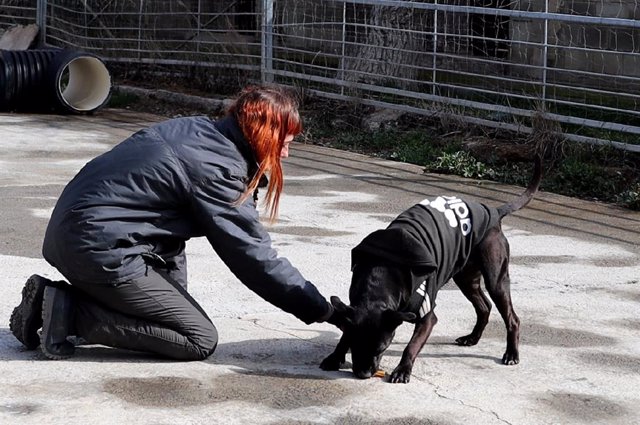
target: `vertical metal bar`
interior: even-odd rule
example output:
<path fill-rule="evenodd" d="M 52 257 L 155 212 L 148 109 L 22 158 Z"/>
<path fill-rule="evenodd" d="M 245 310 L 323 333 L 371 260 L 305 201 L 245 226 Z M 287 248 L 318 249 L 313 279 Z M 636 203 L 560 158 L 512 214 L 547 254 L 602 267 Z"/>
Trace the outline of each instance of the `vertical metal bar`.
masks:
<path fill-rule="evenodd" d="M 545 0 L 545 7 L 544 30 L 544 35 L 542 61 L 543 61 L 542 80 L 542 103 L 541 108 L 546 112 L 547 86 L 547 77 L 548 55 L 548 41 L 549 11 L 549 0 Z"/>
<path fill-rule="evenodd" d="M 438 9 L 434 10 L 433 31 L 433 41 L 432 56 L 433 54 L 432 63 L 432 94 L 437 95 L 436 83 L 437 81 L 437 62 L 436 58 L 437 54 L 438 30 Z M 434 4 L 436 5 L 438 4 L 438 0 L 434 0 Z"/>
<path fill-rule="evenodd" d="M 197 29 L 196 33 L 197 35 L 196 48 L 196 52 L 200 53 L 201 38 L 202 40 L 201 30 L 202 32 L 201 23 L 202 19 L 201 18 L 202 11 L 201 4 L 201 0 L 198 0 L 197 9 Z"/>
<path fill-rule="evenodd" d="M 88 30 L 89 32 L 88 25 L 89 23 L 87 18 L 88 14 L 88 10 L 89 8 L 87 3 L 85 0 L 84 5 L 84 33 L 83 48 L 87 48 L 88 46 L 89 35 Z"/>
<path fill-rule="evenodd" d="M 273 29 L 274 7 L 274 0 L 263 0 L 263 9 L 262 42 L 261 78 L 263 83 L 269 83 L 273 82 Z"/>
<path fill-rule="evenodd" d="M 343 3 L 342 30 L 341 59 L 340 80 L 343 81 L 346 79 L 345 73 L 346 51 L 346 25 L 347 7 L 347 3 L 345 0 Z M 344 95 L 344 91 L 345 87 L 342 83 L 340 86 L 340 91 L 341 95 Z"/>
<path fill-rule="evenodd" d="M 143 18 L 144 0 L 140 0 L 139 7 L 138 31 L 138 59 L 141 59 L 142 55 L 142 22 Z"/>
<path fill-rule="evenodd" d="M 46 40 L 46 33 L 47 11 L 47 0 L 38 0 L 36 7 L 36 22 L 39 28 L 38 42 L 40 46 L 45 46 Z"/>

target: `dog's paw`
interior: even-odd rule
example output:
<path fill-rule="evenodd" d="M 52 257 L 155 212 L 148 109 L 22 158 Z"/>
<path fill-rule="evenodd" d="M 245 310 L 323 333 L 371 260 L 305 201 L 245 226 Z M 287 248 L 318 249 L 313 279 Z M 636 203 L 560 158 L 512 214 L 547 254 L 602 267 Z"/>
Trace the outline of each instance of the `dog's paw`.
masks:
<path fill-rule="evenodd" d="M 327 371 L 336 371 L 340 369 L 344 363 L 346 359 L 342 359 L 335 355 L 331 354 L 322 361 L 320 365 L 320 369 Z"/>
<path fill-rule="evenodd" d="M 508 351 L 504 354 L 502 359 L 502 363 L 506 365 L 515 365 L 519 363 L 519 354 L 517 350 L 513 351 Z"/>
<path fill-rule="evenodd" d="M 480 338 L 472 334 L 470 334 L 465 336 L 457 338 L 455 341 L 458 345 L 463 346 L 473 346 L 477 344 Z"/>
<path fill-rule="evenodd" d="M 399 366 L 394 369 L 389 378 L 388 382 L 393 383 L 409 383 L 411 374 L 411 368 Z"/>

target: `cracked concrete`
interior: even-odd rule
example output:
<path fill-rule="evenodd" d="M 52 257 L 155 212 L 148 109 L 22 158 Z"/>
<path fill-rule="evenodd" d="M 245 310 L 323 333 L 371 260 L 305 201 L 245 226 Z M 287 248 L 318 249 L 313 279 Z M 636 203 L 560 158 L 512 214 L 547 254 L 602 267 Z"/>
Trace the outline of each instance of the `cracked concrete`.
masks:
<path fill-rule="evenodd" d="M 483 339 L 475 347 L 459 347 L 452 342 L 469 331 L 475 321 L 472 307 L 456 289 L 448 286 L 438 295 L 438 324 L 416 363 L 410 384 L 386 384 L 382 379 L 355 380 L 348 369 L 329 373 L 318 369 L 319 362 L 334 349 L 340 333 L 327 324 L 307 325 L 267 304 L 239 283 L 217 258 L 204 238 L 188 241 L 190 291 L 212 317 L 220 333 L 220 343 L 214 355 L 205 361 L 180 363 L 100 346 L 83 346 L 71 360 L 55 362 L 45 360 L 38 351 L 25 351 L 8 330 L 8 320 L 26 278 L 34 272 L 56 278 L 60 277 L 40 256 L 41 241 L 50 211 L 64 185 L 86 161 L 159 117 L 108 109 L 94 116 L 0 115 L 0 191 L 4 201 L 0 209 L 0 266 L 3 272 L 0 305 L 0 424 L 336 424 L 586 424 L 640 424 L 640 314 L 640 213 L 541 192 L 528 208 L 505 220 L 504 227 L 512 249 L 512 298 L 522 324 L 520 365 L 508 367 L 499 362 L 505 347 L 505 329 L 495 308 Z M 522 190 L 518 188 L 439 175 L 424 175 L 418 167 L 298 143 L 284 166 L 286 178 L 280 221 L 271 229 L 275 247 L 325 294 L 348 299 L 350 249 L 368 233 L 382 227 L 400 211 L 426 197 L 452 193 L 498 205 Z M 396 366 L 413 328 L 403 324 L 381 363 L 388 373 Z"/>

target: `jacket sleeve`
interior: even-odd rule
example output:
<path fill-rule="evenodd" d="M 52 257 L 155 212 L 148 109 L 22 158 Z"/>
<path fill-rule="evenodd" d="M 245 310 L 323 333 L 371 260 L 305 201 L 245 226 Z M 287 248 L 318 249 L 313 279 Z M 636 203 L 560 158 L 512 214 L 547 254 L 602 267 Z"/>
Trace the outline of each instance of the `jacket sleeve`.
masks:
<path fill-rule="evenodd" d="M 275 306 L 293 315 L 308 324 L 326 320 L 331 312 L 331 306 L 312 283 L 305 280 L 299 271 L 291 265 L 287 259 L 280 257 L 272 246 L 270 237 L 258 219 L 258 213 L 251 198 L 239 206 L 233 203 L 243 191 L 244 185 L 241 179 L 227 176 L 219 169 L 217 175 L 209 175 L 207 179 L 194 184 L 193 191 L 194 214 L 214 250 L 237 278 L 250 289 Z"/>

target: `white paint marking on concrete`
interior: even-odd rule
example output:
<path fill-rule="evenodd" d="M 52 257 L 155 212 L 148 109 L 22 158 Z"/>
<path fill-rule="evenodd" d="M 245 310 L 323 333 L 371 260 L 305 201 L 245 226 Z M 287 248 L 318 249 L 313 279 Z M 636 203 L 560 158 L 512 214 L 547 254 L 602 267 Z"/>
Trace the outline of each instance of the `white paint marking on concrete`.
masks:
<path fill-rule="evenodd" d="M 304 176 L 293 176 L 287 175 L 286 181 L 321 181 L 333 179 L 341 179 L 346 177 L 341 175 L 329 174 L 314 174 L 316 175 Z M 388 176 L 382 176 L 378 174 L 352 174 L 347 177 L 351 179 L 366 178 L 374 178 L 378 180 L 390 180 L 394 177 Z"/>
<path fill-rule="evenodd" d="M 37 218 L 46 219 L 48 220 L 50 218 L 53 211 L 53 208 L 39 209 L 32 208 L 30 211 L 32 215 L 33 216 Z"/>

